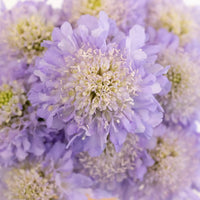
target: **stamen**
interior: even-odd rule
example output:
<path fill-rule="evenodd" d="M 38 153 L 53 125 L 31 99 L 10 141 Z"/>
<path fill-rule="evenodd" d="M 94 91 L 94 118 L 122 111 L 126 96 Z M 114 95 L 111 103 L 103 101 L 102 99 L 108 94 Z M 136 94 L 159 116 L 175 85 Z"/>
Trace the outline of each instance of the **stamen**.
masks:
<path fill-rule="evenodd" d="M 136 76 L 136 72 L 133 71 L 127 62 L 126 59 L 121 56 L 121 52 L 116 49 L 111 50 L 107 53 L 103 53 L 99 50 L 95 50 L 89 49 L 86 51 L 81 49 L 74 58 L 68 57 L 66 59 L 66 64 L 71 67 L 67 71 L 62 69 L 62 73 L 63 75 L 60 81 L 61 94 L 60 95 L 63 104 L 69 101 L 75 105 L 76 113 L 76 120 L 79 121 L 79 118 L 86 119 L 90 119 L 94 115 L 98 113 L 102 113 L 107 112 L 113 115 L 121 113 L 127 108 L 131 108 L 134 104 L 134 96 L 136 96 L 138 91 L 138 80 Z M 105 124 L 108 124 L 110 119 L 105 119 Z"/>
<path fill-rule="evenodd" d="M 3 90 L 2 92 L 0 89 L 0 109 L 3 105 L 7 105 L 12 97 L 13 97 L 13 93 L 11 89 L 10 89 L 8 85 L 5 84 L 2 86 Z"/>

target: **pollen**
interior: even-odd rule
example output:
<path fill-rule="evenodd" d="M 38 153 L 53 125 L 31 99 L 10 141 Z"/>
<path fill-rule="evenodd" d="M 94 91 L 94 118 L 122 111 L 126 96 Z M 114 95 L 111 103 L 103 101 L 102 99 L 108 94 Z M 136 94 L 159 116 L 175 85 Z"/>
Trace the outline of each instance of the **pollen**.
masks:
<path fill-rule="evenodd" d="M 172 83 L 172 87 L 174 91 L 178 91 L 178 89 L 181 83 L 182 78 L 181 75 L 182 74 L 181 71 L 181 66 L 174 67 L 172 66 L 169 70 L 167 74 L 168 80 Z"/>
<path fill-rule="evenodd" d="M 89 9 L 96 10 L 100 7 L 101 7 L 101 0 L 88 0 L 88 4 L 87 5 Z"/>
<path fill-rule="evenodd" d="M 10 90 L 9 85 L 4 84 L 2 87 L 2 89 L 4 90 L 0 91 L 0 109 L 3 105 L 7 105 L 12 97 L 13 97 L 13 93 L 11 89 Z"/>

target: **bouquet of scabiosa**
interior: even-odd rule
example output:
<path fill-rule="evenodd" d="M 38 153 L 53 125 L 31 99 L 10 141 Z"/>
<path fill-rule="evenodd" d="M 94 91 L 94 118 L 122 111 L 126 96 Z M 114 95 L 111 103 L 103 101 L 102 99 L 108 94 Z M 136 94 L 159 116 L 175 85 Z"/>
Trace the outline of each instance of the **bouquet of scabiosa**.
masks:
<path fill-rule="evenodd" d="M 200 40 L 198 36 L 200 32 L 200 10 L 196 7 L 188 7 L 180 0 L 64 0 L 60 9 L 54 9 L 46 0 L 36 1 L 19 1 L 12 9 L 7 9 L 2 0 L 0 4 L 0 195 L 0 200 L 200 200 L 200 135 L 197 124 L 200 119 Z"/>

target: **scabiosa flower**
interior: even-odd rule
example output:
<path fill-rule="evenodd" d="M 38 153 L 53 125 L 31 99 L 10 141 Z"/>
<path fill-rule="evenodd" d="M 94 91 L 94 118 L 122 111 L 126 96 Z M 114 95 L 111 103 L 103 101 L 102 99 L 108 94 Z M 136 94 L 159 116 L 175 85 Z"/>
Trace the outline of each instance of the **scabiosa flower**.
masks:
<path fill-rule="evenodd" d="M 148 11 L 147 24 L 151 26 L 152 26 L 157 29 L 164 28 L 180 37 L 181 44 L 183 44 L 189 42 L 197 36 L 199 31 L 199 24 L 197 20 L 195 19 L 195 15 L 193 15 L 193 10 L 185 5 L 183 1 L 181 0 L 150 0 L 148 3 L 149 13 Z"/>
<path fill-rule="evenodd" d="M 7 199 L 39 199 L 57 199 L 57 195 L 56 186 L 54 181 L 51 181 L 51 176 L 48 177 L 44 175 L 42 171 L 37 167 L 33 167 L 35 168 L 27 169 L 15 169 L 11 170 L 9 175 L 6 179 L 6 183 L 8 188 L 8 192 L 4 195 L 7 196 Z"/>
<path fill-rule="evenodd" d="M 77 175 L 72 173 L 73 167 L 71 156 L 71 151 L 66 151 L 65 145 L 58 141 L 48 152 L 45 157 L 40 157 L 37 159 L 30 159 L 16 166 L 4 169 L 4 174 L 1 178 L 3 190 L 4 190 L 3 197 L 4 200 L 31 199 L 42 199 L 40 200 L 49 199 L 57 199 L 62 200 L 66 199 L 81 200 L 79 199 L 87 200 L 83 193 L 79 193 L 79 187 L 80 185 L 80 190 L 84 188 L 83 183 L 87 188 L 90 184 L 92 182 L 88 179 Z"/>
<path fill-rule="evenodd" d="M 199 164 L 200 160 L 199 157 L 199 135 L 190 129 L 184 129 L 180 126 L 167 128 L 163 125 L 162 125 L 155 129 L 155 137 L 151 140 L 151 144 L 149 148 L 149 153 L 153 159 L 155 161 L 153 165 L 149 167 L 147 172 L 144 176 L 143 181 L 139 183 L 138 190 L 135 196 L 136 197 L 143 200 L 148 199 L 162 200 L 175 199 L 180 199 L 177 196 L 181 197 L 181 194 L 184 194 L 188 197 L 185 199 L 193 199 L 192 196 L 194 196 L 193 189 L 197 180 L 199 179 Z"/>
<path fill-rule="evenodd" d="M 40 2 L 36 3 L 29 1 L 26 2 L 20 2 L 13 7 L 12 10 L 6 10 L 1 14 L 1 18 L 0 22 L 1 26 L 0 36 L 1 40 L 0 47 L 1 47 L 0 54 L 1 58 L 8 60 L 6 61 L 11 61 L 16 60 L 25 62 L 27 64 L 33 64 L 37 56 L 41 56 L 44 52 L 45 48 L 40 45 L 45 40 L 51 40 L 51 33 L 54 27 L 54 26 L 58 24 L 59 17 L 57 13 L 48 5 L 44 2 Z"/>
<path fill-rule="evenodd" d="M 43 142 L 47 131 L 45 131 L 43 122 L 39 122 L 37 119 L 35 110 L 30 104 L 27 97 L 27 90 L 22 80 L 2 80 L 0 86 L 0 116 L 1 114 L 0 122 L 0 165 L 8 165 L 12 164 L 17 161 L 21 161 L 27 157 L 28 153 L 31 153 L 38 156 L 45 152 L 45 148 Z"/>
<path fill-rule="evenodd" d="M 104 188 L 114 191 L 115 190 L 114 194 L 117 194 L 118 191 L 115 189 L 125 180 L 130 179 L 134 181 L 138 179 L 142 179 L 143 176 L 146 171 L 146 166 L 150 166 L 152 164 L 152 160 L 148 156 L 145 151 L 145 148 L 141 145 L 143 144 L 141 138 L 135 134 L 129 134 L 126 139 L 122 147 L 119 152 L 116 152 L 114 145 L 110 142 L 108 142 L 104 150 L 100 156 L 94 157 L 90 156 L 87 152 L 81 152 L 76 156 L 77 162 L 77 170 L 75 167 L 75 171 L 83 174 L 87 176 L 91 177 L 95 184 L 99 185 Z"/>
<path fill-rule="evenodd" d="M 145 39 L 144 29 L 138 25 L 133 27 L 127 37 L 123 36 L 120 40 L 109 36 L 111 26 L 107 15 L 101 11 L 99 20 L 91 16 L 83 16 L 78 23 L 79 25 L 76 29 L 72 29 L 70 24 L 66 22 L 62 25 L 61 29 L 55 29 L 53 33 L 53 42 L 46 42 L 45 44 L 48 48 L 43 58 L 38 63 L 37 68 L 34 73 L 40 80 L 35 84 L 30 92 L 29 98 L 33 105 L 39 105 L 38 115 L 46 120 L 47 126 L 58 130 L 64 128 L 67 136 L 73 138 L 81 135 L 88 136 L 85 150 L 90 151 L 91 154 L 99 154 L 104 148 L 108 136 L 117 149 L 124 143 L 127 133 L 143 133 L 150 136 L 152 127 L 158 125 L 162 119 L 162 113 L 159 105 L 153 95 L 160 92 L 160 83 L 156 78 L 161 76 L 162 72 L 158 73 L 160 69 L 155 69 L 153 73 L 147 74 L 142 65 L 148 57 L 142 49 L 144 45 Z M 88 25 L 88 21 L 94 22 Z"/>
<path fill-rule="evenodd" d="M 1 86 L 0 93 L 0 113 L 1 117 L 0 122 L 0 127 L 2 127 L 5 123 L 9 123 L 11 119 L 19 116 L 22 116 L 23 104 L 24 106 L 27 100 L 27 99 L 25 95 L 25 90 L 21 84 L 16 81 L 13 81 L 5 85 L 4 82 Z"/>
<path fill-rule="evenodd" d="M 164 59 L 160 62 L 164 65 L 170 64 L 171 66 L 167 74 L 168 79 L 172 83 L 172 87 L 169 93 L 161 98 L 161 103 L 166 111 L 165 118 L 167 121 L 171 120 L 176 123 L 179 121 L 183 122 L 185 124 L 193 119 L 193 115 L 197 110 L 200 106 L 199 104 L 200 98 L 200 90 L 197 86 L 199 83 L 199 74 L 200 72 L 199 63 L 192 59 L 189 53 L 185 53 L 181 51 L 176 51 L 176 53 L 167 49 L 164 53 Z"/>
<path fill-rule="evenodd" d="M 199 75 L 200 74 L 199 61 L 196 56 L 192 49 L 185 50 L 179 47 L 178 39 L 173 35 L 162 29 L 157 33 L 157 37 L 156 41 L 160 44 L 161 48 L 160 54 L 158 58 L 159 63 L 164 66 L 171 66 L 167 73 L 167 77 L 171 83 L 171 88 L 167 95 L 162 95 L 158 98 L 165 111 L 165 116 L 164 118 L 166 122 L 180 123 L 186 125 L 194 120 L 197 116 L 196 117 L 197 112 L 200 107 L 200 89 L 196 86 L 199 85 Z"/>
<path fill-rule="evenodd" d="M 117 24 L 122 30 L 126 31 L 130 29 L 134 24 L 144 24 L 144 21 L 146 13 L 146 0 L 124 0 L 126 1 L 118 0 L 85 0 L 78 0 L 72 1 L 68 0 L 64 0 L 63 3 L 63 9 L 66 14 L 66 17 L 70 22 L 74 23 L 79 19 L 81 15 L 90 14 L 88 15 L 98 16 L 99 12 L 101 11 L 105 11 L 111 19 L 115 20 Z"/>

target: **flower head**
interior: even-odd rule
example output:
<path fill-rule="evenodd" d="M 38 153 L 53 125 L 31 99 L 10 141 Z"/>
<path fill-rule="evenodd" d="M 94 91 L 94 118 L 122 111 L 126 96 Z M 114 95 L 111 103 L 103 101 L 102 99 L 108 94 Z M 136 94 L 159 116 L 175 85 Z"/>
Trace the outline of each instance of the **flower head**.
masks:
<path fill-rule="evenodd" d="M 8 200 L 21 199 L 25 199 L 29 200 L 36 199 L 46 199 L 50 200 L 51 199 L 55 200 L 57 199 L 61 200 L 70 198 L 68 195 L 72 187 L 71 173 L 73 168 L 71 158 L 70 160 L 71 152 L 65 151 L 65 145 L 59 142 L 56 142 L 44 157 L 39 157 L 36 159 L 30 159 L 17 165 L 4 169 L 4 174 L 1 178 L 2 184 L 1 186 L 4 186 L 4 199 Z M 68 181 L 69 187 L 65 182 Z"/>
<path fill-rule="evenodd" d="M 187 53 L 182 53 L 181 51 L 177 51 L 174 57 L 174 52 L 164 51 L 164 60 L 161 61 L 162 64 L 170 64 L 171 66 L 167 74 L 167 76 L 172 85 L 171 91 L 165 96 L 160 98 L 166 112 L 166 120 L 170 120 L 170 118 L 176 123 L 177 121 L 181 121 L 185 124 L 196 111 L 199 106 L 200 94 L 200 88 L 196 87 L 199 83 L 199 79 L 198 74 L 200 73 L 200 69 L 198 63 L 191 59 L 190 55 Z"/>
<path fill-rule="evenodd" d="M 27 2 L 21 2 L 16 5 L 10 10 L 6 10 L 2 12 L 2 16 L 0 22 L 2 28 L 0 33 L 1 43 L 1 47 L 0 56 L 4 58 L 6 54 L 7 61 L 11 62 L 15 60 L 23 61 L 26 64 L 32 64 L 35 62 L 35 58 L 42 55 L 45 49 L 41 44 L 44 40 L 51 40 L 51 33 L 55 25 L 58 24 L 58 20 L 59 18 L 57 14 L 53 11 L 51 7 L 47 5 L 43 2 L 35 3 L 29 1 Z M 54 12 L 54 15 L 51 14 Z"/>
<path fill-rule="evenodd" d="M 104 119 L 104 127 L 108 126 L 110 122 L 111 114 L 116 116 L 124 111 L 134 105 L 134 101 L 133 97 L 136 96 L 139 89 L 138 79 L 136 73 L 138 73 L 134 71 L 128 66 L 127 60 L 123 54 L 118 50 L 114 48 L 111 49 L 106 52 L 105 53 L 98 49 L 94 50 L 90 48 L 86 50 L 80 49 L 75 56 L 71 57 L 70 56 L 65 59 L 66 65 L 70 67 L 64 71 L 60 82 L 61 94 L 60 94 L 62 103 L 69 102 L 74 104 L 75 113 L 77 113 L 75 117 L 76 121 L 82 126 L 84 122 L 91 121 L 94 115 L 101 115 Z"/>
<path fill-rule="evenodd" d="M 9 82 L 11 83 L 4 83 L 1 85 L 0 86 L 0 113 L 1 117 L 0 122 L 0 127 L 2 128 L 5 124 L 9 124 L 12 119 L 23 115 L 23 109 L 25 109 L 24 107 L 27 102 L 27 98 L 25 94 L 25 90 L 23 86 L 20 82 L 14 81 Z"/>
<path fill-rule="evenodd" d="M 144 67 L 148 59 L 146 54 L 142 48 L 145 44 L 145 36 L 144 29 L 138 25 L 133 27 L 130 31 L 129 36 L 126 36 L 120 32 L 108 18 L 104 12 L 101 11 L 99 19 L 87 15 L 80 18 L 78 27 L 73 30 L 70 24 L 66 22 L 62 25 L 61 29 L 55 29 L 53 33 L 53 42 L 46 42 L 45 45 L 48 49 L 43 58 L 38 64 L 34 73 L 40 80 L 35 84 L 30 92 L 29 98 L 33 104 L 39 106 L 38 114 L 46 120 L 48 127 L 59 129 L 64 128 L 67 136 L 70 141 L 79 136 L 83 137 L 87 136 L 85 150 L 97 155 L 101 153 L 104 148 L 108 136 L 110 136 L 110 140 L 118 150 L 124 142 L 128 133 L 132 133 L 139 132 L 147 135 L 151 135 L 152 126 L 155 126 L 160 123 L 162 116 L 159 104 L 155 99 L 153 94 L 161 91 L 159 77 L 163 74 L 161 66 L 147 72 Z M 115 29 L 116 33 L 114 35 L 110 28 Z M 151 115 L 154 115 L 154 120 L 149 120 Z M 118 34 L 122 34 L 122 39 L 118 38 Z M 91 20 L 92 24 L 87 23 Z M 142 102 L 138 103 L 142 98 Z M 154 64 L 149 65 L 154 66 Z"/>
<path fill-rule="evenodd" d="M 126 31 L 130 29 L 134 24 L 144 24 L 144 20 L 146 13 L 146 0 L 126 0 L 124 1 L 120 0 L 114 1 L 116 0 L 77 0 L 73 1 L 65 0 L 63 2 L 63 8 L 66 14 L 69 21 L 74 23 L 79 19 L 81 15 L 88 14 L 94 16 L 98 16 L 99 12 L 101 11 L 105 11 L 111 19 L 115 20 L 115 21 L 120 28 Z"/>
<path fill-rule="evenodd" d="M 161 126 L 155 129 L 155 134 L 156 136 L 154 140 L 152 140 L 153 145 L 150 145 L 149 152 L 154 161 L 154 165 L 148 167 L 148 170 L 144 177 L 143 181 L 139 183 L 138 189 L 139 193 L 138 199 L 156 199 L 162 200 L 174 197 L 180 193 L 185 191 L 187 193 L 188 191 L 188 200 L 193 187 L 197 177 L 198 180 L 199 170 L 199 139 L 197 134 L 188 129 L 183 130 L 180 126 L 166 128 L 165 126 Z"/>
<path fill-rule="evenodd" d="M 116 152 L 114 145 L 110 142 L 108 142 L 104 150 L 100 156 L 94 157 L 90 156 L 87 152 L 82 152 L 77 155 L 77 159 L 79 164 L 78 167 L 79 170 L 77 170 L 93 179 L 95 183 L 99 183 L 103 185 L 107 184 L 107 188 L 112 187 L 116 184 L 121 182 L 126 179 L 131 178 L 135 180 L 139 178 L 142 178 L 143 174 L 143 169 L 145 172 L 144 158 L 141 157 L 144 156 L 144 149 L 138 136 L 134 134 L 129 134 L 126 139 L 120 151 Z"/>
<path fill-rule="evenodd" d="M 8 28 L 7 32 L 8 34 L 6 40 L 7 40 L 10 47 L 13 51 L 18 52 L 19 50 L 19 54 L 18 56 L 27 58 L 27 62 L 29 63 L 33 62 L 33 60 L 36 56 L 40 56 L 44 50 L 45 48 L 41 46 L 41 43 L 45 40 L 50 40 L 51 38 L 51 33 L 53 29 L 53 25 L 51 24 L 46 24 L 44 20 L 45 19 L 40 16 L 36 15 L 31 15 L 26 18 L 21 18 L 14 24 L 13 24 L 9 27 Z"/>
<path fill-rule="evenodd" d="M 36 110 L 30 104 L 27 97 L 27 89 L 23 80 L 9 80 L 5 79 L 1 81 L 0 88 L 0 116 L 1 114 L 0 123 L 0 164 L 5 166 L 10 165 L 18 161 L 24 160 L 28 155 L 30 153 L 38 156 L 44 153 L 45 149 L 44 141 L 46 141 L 45 138 L 51 137 L 47 135 L 48 130 L 44 129 L 44 122 L 39 122 L 38 118 L 36 115 Z"/>
<path fill-rule="evenodd" d="M 0 179 L 1 191 L 3 191 L 3 200 L 25 199 L 30 200 L 34 199 L 49 200 L 63 200 L 67 199 L 80 200 L 80 199 L 87 200 L 86 194 L 93 194 L 90 188 L 92 183 L 90 179 L 81 175 L 73 173 L 73 164 L 71 158 L 71 151 L 66 150 L 66 145 L 58 141 L 47 150 L 46 155 L 35 158 L 30 158 L 25 161 L 11 167 L 3 168 L 0 169 L 1 176 Z"/>
<path fill-rule="evenodd" d="M 19 199 L 25 199 L 29 200 L 34 199 L 58 199 L 55 182 L 51 180 L 51 175 L 45 176 L 43 172 L 39 169 L 36 167 L 29 169 L 15 169 L 15 168 L 9 172 L 9 174 L 6 178 L 6 185 L 8 189 L 6 194 L 4 195 L 6 196 L 8 200 Z"/>
<path fill-rule="evenodd" d="M 157 36 L 158 36 L 157 41 L 161 47 L 160 55 L 158 57 L 158 61 L 161 65 L 166 66 L 170 66 L 170 67 L 166 75 L 171 84 L 171 88 L 166 95 L 162 95 L 158 98 L 165 111 L 165 122 L 181 123 L 184 125 L 186 125 L 193 120 L 196 116 L 197 111 L 200 105 L 200 92 L 199 87 L 195 87 L 199 84 L 199 75 L 200 71 L 198 58 L 196 60 L 196 55 L 192 49 L 185 50 L 185 49 L 179 47 L 178 42 L 173 34 L 168 33 L 164 30 L 159 30 Z M 165 40 L 163 43 L 163 35 L 165 35 Z"/>
<path fill-rule="evenodd" d="M 185 6 L 183 1 L 181 0 L 169 0 L 171 1 L 165 0 L 151 0 L 148 5 L 149 9 L 149 17 L 148 15 L 147 23 L 157 29 L 164 28 L 171 32 L 175 34 L 180 38 L 181 44 L 184 44 L 191 41 L 191 40 L 195 38 L 199 31 L 198 24 L 197 20 L 195 19 L 195 15 L 193 15 L 193 11 L 189 7 Z"/>

